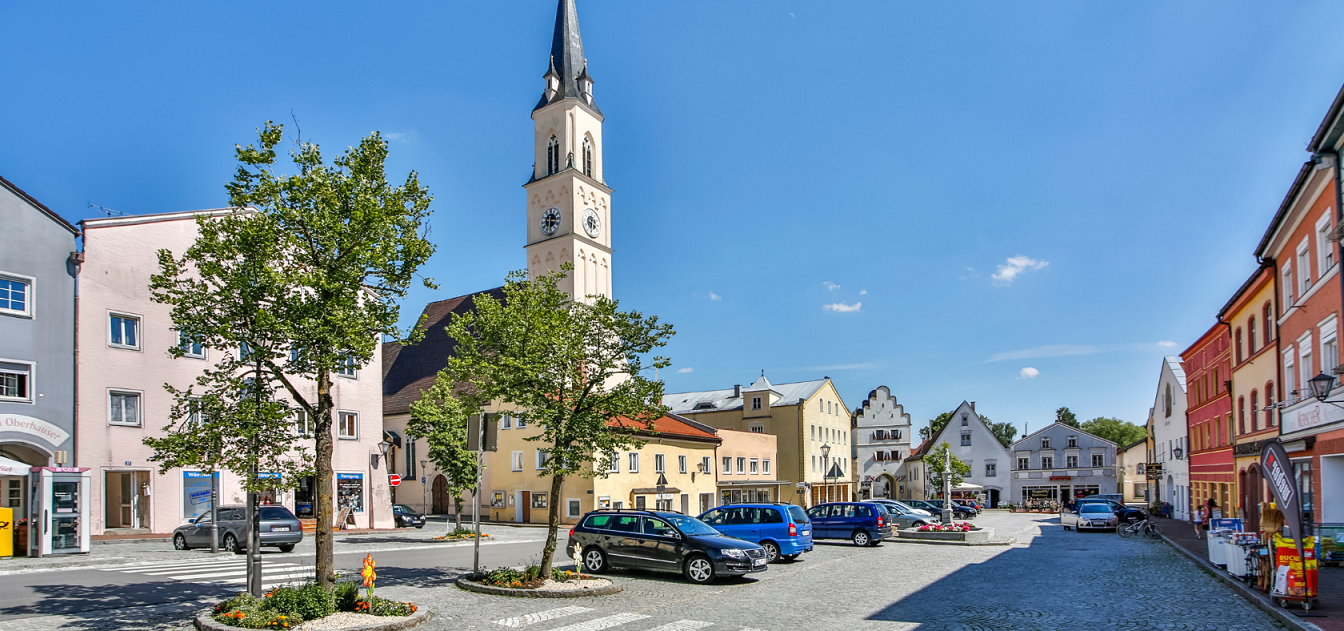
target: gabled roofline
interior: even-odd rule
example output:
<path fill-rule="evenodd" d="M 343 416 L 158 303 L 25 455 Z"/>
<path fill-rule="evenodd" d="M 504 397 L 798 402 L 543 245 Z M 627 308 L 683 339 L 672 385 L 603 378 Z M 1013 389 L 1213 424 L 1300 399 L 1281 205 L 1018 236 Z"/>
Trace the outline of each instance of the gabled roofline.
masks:
<path fill-rule="evenodd" d="M 1281 203 L 1274 217 L 1265 232 L 1254 253 L 1257 259 L 1266 259 L 1265 251 L 1283 221 L 1287 216 L 1294 202 L 1309 179 L 1314 168 L 1315 162 L 1309 160 L 1303 164 Z"/>
<path fill-rule="evenodd" d="M 200 216 L 214 217 L 239 213 L 251 213 L 257 210 L 253 208 L 222 208 L 139 215 L 86 219 L 79 222 L 85 229 L 111 227 L 193 219 Z"/>
<path fill-rule="evenodd" d="M 1013 443 L 1009 448 L 1010 450 L 1016 445 L 1040 434 L 1056 426 L 1062 426 L 1067 427 L 1072 431 L 1091 437 L 1118 447 L 1118 444 L 1107 439 L 1094 435 L 1079 428 L 1075 427 L 1057 421 L 1037 431 L 1024 437 Z"/>
<path fill-rule="evenodd" d="M 81 236 L 81 231 L 68 221 L 11 182 L 0 176 L 0 185 L 30 204 L 76 236 Z"/>
<path fill-rule="evenodd" d="M 1320 125 L 1307 146 L 1307 150 L 1313 153 L 1319 152 L 1324 145 L 1332 147 L 1336 143 L 1331 141 L 1336 139 L 1341 131 L 1340 121 L 1341 113 L 1344 113 L 1344 87 L 1341 87 Z"/>
<path fill-rule="evenodd" d="M 1217 316 L 1220 321 L 1224 321 L 1224 315 L 1232 309 L 1248 291 L 1273 266 L 1262 261 L 1257 268 L 1247 279 L 1225 304 L 1219 311 Z"/>

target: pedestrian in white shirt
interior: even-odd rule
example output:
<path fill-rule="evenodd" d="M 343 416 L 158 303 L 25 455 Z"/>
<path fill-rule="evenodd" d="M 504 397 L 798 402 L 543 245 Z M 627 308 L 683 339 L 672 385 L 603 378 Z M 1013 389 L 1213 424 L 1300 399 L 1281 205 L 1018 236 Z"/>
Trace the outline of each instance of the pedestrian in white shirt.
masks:
<path fill-rule="evenodd" d="M 1202 506 L 1195 511 L 1193 523 L 1197 540 L 1201 537 L 1201 530 L 1204 519 L 1205 512 Z"/>

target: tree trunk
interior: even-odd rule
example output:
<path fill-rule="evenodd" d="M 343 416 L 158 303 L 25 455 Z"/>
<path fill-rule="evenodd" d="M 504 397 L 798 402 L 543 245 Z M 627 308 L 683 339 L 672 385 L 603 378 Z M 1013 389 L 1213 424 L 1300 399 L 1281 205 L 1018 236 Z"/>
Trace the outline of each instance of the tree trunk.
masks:
<path fill-rule="evenodd" d="M 541 560 L 541 576 L 548 579 L 551 575 L 553 554 L 556 550 L 559 524 L 560 496 L 564 477 L 558 475 L 552 477 L 548 519 L 548 533 Z"/>
<path fill-rule="evenodd" d="M 318 418 L 315 430 L 316 444 L 315 483 L 317 496 L 315 509 L 317 521 L 315 536 L 316 548 L 315 568 L 317 583 L 327 589 L 333 588 L 335 581 L 334 554 L 334 515 L 332 459 L 333 455 L 332 420 L 333 405 L 330 394 L 330 376 L 324 371 L 318 374 Z"/>
<path fill-rule="evenodd" d="M 454 532 L 462 530 L 462 501 L 460 493 L 454 502 L 455 508 L 455 513 Z"/>

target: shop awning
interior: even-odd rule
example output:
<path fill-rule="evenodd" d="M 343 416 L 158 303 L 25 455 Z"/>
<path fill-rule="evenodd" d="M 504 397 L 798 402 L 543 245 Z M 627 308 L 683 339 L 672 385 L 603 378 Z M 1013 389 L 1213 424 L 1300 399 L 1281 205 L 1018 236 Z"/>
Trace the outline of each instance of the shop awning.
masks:
<path fill-rule="evenodd" d="M 660 493 L 660 491 L 655 487 L 648 487 L 644 488 L 635 488 L 631 490 L 631 495 L 655 495 Z M 661 493 L 680 493 L 680 489 L 675 487 L 668 486 L 663 489 Z"/>
<path fill-rule="evenodd" d="M 967 482 L 963 482 L 953 487 L 953 490 L 980 490 L 984 488 L 983 486 L 972 483 Z"/>
<path fill-rule="evenodd" d="M 1 457 L 0 458 L 0 475 L 9 476 L 26 476 L 30 474 L 30 469 L 33 465 Z"/>

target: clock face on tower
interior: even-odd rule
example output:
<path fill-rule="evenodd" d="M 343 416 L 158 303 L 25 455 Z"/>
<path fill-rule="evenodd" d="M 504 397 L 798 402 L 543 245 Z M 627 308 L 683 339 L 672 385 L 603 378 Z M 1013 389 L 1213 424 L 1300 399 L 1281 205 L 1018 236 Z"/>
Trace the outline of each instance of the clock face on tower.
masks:
<path fill-rule="evenodd" d="M 541 232 L 546 235 L 552 235 L 558 230 L 561 220 L 561 212 L 557 207 L 552 207 L 545 210 L 541 216 L 540 225 Z"/>
<path fill-rule="evenodd" d="M 596 238 L 601 234 L 601 219 L 597 212 L 592 208 L 588 208 L 584 210 L 583 222 L 583 226 L 589 237 Z"/>

